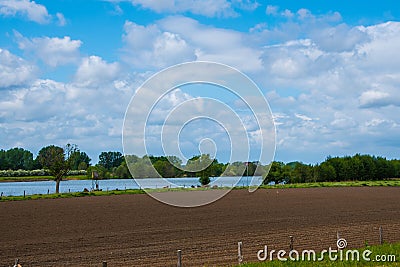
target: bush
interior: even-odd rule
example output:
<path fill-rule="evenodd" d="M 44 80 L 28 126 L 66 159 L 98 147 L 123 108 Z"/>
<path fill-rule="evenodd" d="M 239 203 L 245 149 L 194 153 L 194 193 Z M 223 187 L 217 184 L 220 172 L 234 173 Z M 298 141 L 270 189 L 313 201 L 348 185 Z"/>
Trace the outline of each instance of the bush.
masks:
<path fill-rule="evenodd" d="M 210 179 L 209 176 L 203 175 L 205 176 L 201 176 L 199 179 L 200 184 L 201 182 L 201 185 L 208 185 L 210 183 Z"/>
<path fill-rule="evenodd" d="M 51 176 L 50 172 L 47 170 L 43 169 L 39 169 L 37 170 L 0 170 L 0 177 L 17 177 L 36 176 Z M 84 170 L 75 170 L 67 172 L 70 177 L 71 176 L 86 175 L 86 171 Z"/>

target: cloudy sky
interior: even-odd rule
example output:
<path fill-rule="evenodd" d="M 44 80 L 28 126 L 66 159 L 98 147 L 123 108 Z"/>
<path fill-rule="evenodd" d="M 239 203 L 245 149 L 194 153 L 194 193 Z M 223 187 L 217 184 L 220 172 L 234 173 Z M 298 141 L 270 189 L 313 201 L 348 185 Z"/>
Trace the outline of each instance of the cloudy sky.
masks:
<path fill-rule="evenodd" d="M 67 143 L 75 143 L 96 162 L 100 151 L 122 151 L 122 129 L 125 111 L 136 89 L 152 75 L 166 67 L 188 61 L 213 61 L 233 66 L 254 80 L 268 101 L 276 124 L 276 159 L 287 162 L 297 160 L 309 163 L 321 162 L 329 155 L 338 156 L 366 153 L 399 159 L 400 137 L 400 4 L 396 1 L 294 1 L 284 0 L 264 1 L 242 0 L 90 0 L 83 1 L 0 0 L 0 148 L 23 147 L 36 154 L 41 147 L 51 144 L 63 146 Z M 181 102 L 201 96 L 225 96 L 206 89 L 178 89 L 165 96 L 164 105 L 172 107 Z M 185 134 L 182 143 L 194 141 L 190 134 Z M 186 132 L 197 131 L 194 123 Z M 206 138 L 204 131 L 198 134 Z M 217 135 L 214 143 L 219 143 Z"/>

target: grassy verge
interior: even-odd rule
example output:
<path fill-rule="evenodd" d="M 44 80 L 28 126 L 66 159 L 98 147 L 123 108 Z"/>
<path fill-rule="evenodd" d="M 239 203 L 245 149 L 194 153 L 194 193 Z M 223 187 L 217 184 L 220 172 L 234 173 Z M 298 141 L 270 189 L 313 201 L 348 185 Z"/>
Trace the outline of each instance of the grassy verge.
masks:
<path fill-rule="evenodd" d="M 27 200 L 46 199 L 69 198 L 75 197 L 96 196 L 108 196 L 112 195 L 133 194 L 141 194 L 146 193 L 142 190 L 138 189 L 130 189 L 126 190 L 122 190 L 104 191 L 80 192 L 67 193 L 51 194 L 39 194 L 23 196 L 4 196 L 0 198 L 0 201 L 12 201 Z"/>
<path fill-rule="evenodd" d="M 259 187 L 261 188 L 267 188 L 265 189 L 272 188 L 304 188 L 327 187 L 360 187 L 367 186 L 371 187 L 376 186 L 400 186 L 400 179 L 389 179 L 389 180 L 367 181 L 355 181 L 333 182 L 324 182 L 302 183 L 289 184 L 279 185 L 265 185 Z"/>
<path fill-rule="evenodd" d="M 334 261 L 330 260 L 328 254 L 324 254 L 323 260 L 319 261 L 318 260 L 321 256 L 321 254 L 317 254 L 316 261 L 292 261 L 289 259 L 286 261 L 275 260 L 271 261 L 268 260 L 264 262 L 242 264 L 240 267 L 273 267 L 294 266 L 298 267 L 319 266 L 326 266 L 324 267 L 333 266 L 400 266 L 400 243 L 396 243 L 392 244 L 387 244 L 372 246 L 356 249 L 359 253 L 360 261 L 352 260 L 351 254 L 349 253 L 349 260 L 346 261 L 346 252 L 349 250 L 343 250 L 343 261 L 339 261 L 340 257 L 338 253 L 338 260 Z M 363 260 L 363 253 L 367 250 L 371 251 L 371 254 L 367 253 L 365 254 L 370 261 Z M 386 259 L 386 262 L 381 260 Z M 301 251 L 300 254 L 301 259 Z M 274 256 L 276 257 L 276 253 Z"/>
<path fill-rule="evenodd" d="M 22 177 L 0 177 L 0 182 L 26 182 L 45 181 L 50 181 L 54 180 L 54 177 L 50 176 L 24 176 Z M 86 180 L 88 176 L 84 175 L 70 175 L 72 176 L 68 176 L 63 180 Z"/>
<path fill-rule="evenodd" d="M 105 191 L 78 192 L 52 194 L 40 194 L 21 196 L 4 196 L 0 197 L 0 201 L 16 201 L 27 200 L 46 199 L 69 198 L 75 197 L 96 196 L 109 196 L 113 195 L 136 194 L 144 194 L 147 192 L 168 192 L 191 191 L 200 191 L 211 190 L 226 189 L 230 188 L 222 188 L 214 189 L 202 187 L 200 188 L 168 188 L 148 189 L 144 190 L 140 189 L 113 190 Z"/>

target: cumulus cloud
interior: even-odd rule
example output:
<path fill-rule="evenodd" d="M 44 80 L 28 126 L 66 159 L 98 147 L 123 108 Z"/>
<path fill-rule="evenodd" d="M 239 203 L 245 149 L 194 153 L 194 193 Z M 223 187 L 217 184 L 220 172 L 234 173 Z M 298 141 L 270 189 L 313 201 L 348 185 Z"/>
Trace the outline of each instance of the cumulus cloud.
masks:
<path fill-rule="evenodd" d="M 0 138 L 8 144 L 22 144 L 37 143 L 45 145 L 56 140 L 65 144 L 67 135 L 78 145 L 95 143 L 90 149 L 98 153 L 99 149 L 119 149 L 123 114 L 130 98 L 137 87 L 156 69 L 191 60 L 211 60 L 234 66 L 243 71 L 256 81 L 269 100 L 277 127 L 277 159 L 292 160 L 302 160 L 313 163 L 332 153 L 338 155 L 360 153 L 383 154 L 389 157 L 394 156 L 393 147 L 399 146 L 400 124 L 398 116 L 400 104 L 400 59 L 397 51 L 400 44 L 400 22 L 390 22 L 368 26 L 353 26 L 343 23 L 340 13 L 315 14 L 305 9 L 294 10 L 282 9 L 277 6 L 269 6 L 265 11 L 267 15 L 279 17 L 275 25 L 261 22 L 245 32 L 205 25 L 196 20 L 181 16 L 170 16 L 143 26 L 129 20 L 124 24 L 120 59 L 142 73 L 129 75 L 121 62 L 109 62 L 98 55 L 80 58 L 79 49 L 83 42 L 69 38 L 28 38 L 16 34 L 18 44 L 26 55 L 33 55 L 50 66 L 56 67 L 75 62 L 78 66 L 72 81 L 63 83 L 50 80 L 35 80 L 35 66 L 5 50 L 0 50 L 0 88 L 13 87 L 13 90 L 4 90 L 0 102 Z M 151 117 L 154 129 L 159 129 L 163 116 L 182 101 L 189 100 L 194 97 L 176 90 L 160 102 Z M 177 9 L 177 2 L 137 1 L 137 5 L 149 9 L 159 9 L 170 13 L 195 12 L 188 8 Z M 252 139 L 256 140 L 257 130 L 252 123 L 246 121 L 245 128 L 251 130 Z M 199 101 L 193 109 L 208 108 Z M 191 144 L 197 140 L 183 140 L 185 144 Z M 185 109 L 179 115 L 190 114 L 188 105 L 187 113 Z M 59 20 L 62 25 L 63 17 L 59 16 Z M 100 140 L 111 140 L 105 143 Z"/>
<path fill-rule="evenodd" d="M 31 80 L 35 77 L 36 67 L 33 65 L 27 62 L 23 59 L 13 54 L 6 50 L 0 48 L 0 88 L 14 87 L 26 84 L 27 82 Z"/>
<path fill-rule="evenodd" d="M 375 154 L 381 151 L 378 143 L 385 138 L 392 138 L 400 133 L 399 128 L 400 123 L 397 117 L 400 95 L 397 88 L 400 83 L 399 60 L 396 60 L 396 49 L 399 45 L 400 23 L 392 22 L 365 27 L 361 26 L 350 26 L 343 23 L 339 13 L 316 15 L 307 10 L 287 11 L 271 6 L 267 12 L 272 16 L 281 16 L 289 21 L 273 26 L 261 23 L 255 26 L 247 33 L 203 25 L 196 20 L 179 16 L 169 17 L 161 20 L 155 25 L 144 26 L 148 34 L 167 32 L 178 34 L 194 52 L 197 60 L 214 60 L 237 67 L 251 76 L 266 93 L 267 98 L 270 102 L 277 125 L 278 157 L 301 159 L 311 162 L 316 158 L 322 159 L 329 154 L 336 153 L 340 155 L 358 152 Z M 390 128 L 390 133 L 383 133 L 382 124 Z M 310 151 L 314 151 L 313 155 L 307 156 Z M 139 39 L 136 44 L 141 44 Z"/>
<path fill-rule="evenodd" d="M 277 6 L 272 5 L 268 5 L 266 9 L 266 14 L 269 15 L 274 15 L 274 16 L 278 14 L 279 7 Z"/>
<path fill-rule="evenodd" d="M 113 62 L 115 63 L 108 63 L 101 58 L 97 56 L 92 56 L 84 58 L 79 66 L 75 76 L 75 80 L 79 83 L 85 85 L 97 85 L 112 81 L 118 76 L 121 69 L 119 63 Z"/>
<path fill-rule="evenodd" d="M 358 153 L 384 154 L 391 157 L 395 156 L 388 147 L 400 144 L 395 141 L 395 136 L 400 134 L 400 122 L 397 115 L 400 104 L 400 94 L 398 90 L 400 82 L 400 68 L 396 48 L 399 44 L 400 22 L 388 22 L 369 26 L 349 26 L 342 23 L 337 25 L 328 23 L 312 24 L 308 31 L 297 29 L 297 33 L 303 31 L 301 39 L 295 33 L 289 41 L 286 36 L 278 36 L 281 41 L 276 44 L 268 44 L 263 47 L 262 59 L 264 70 L 263 75 L 252 76 L 267 93 L 277 126 L 277 157 L 296 159 L 301 158 L 312 163 L 315 157 L 323 159 L 327 155 L 334 153 L 338 155 Z M 269 29 L 268 36 L 262 29 L 251 33 L 267 43 L 274 29 Z M 292 25 L 283 23 L 275 31 L 289 32 L 293 30 Z M 315 156 L 306 156 L 311 150 Z M 319 118 L 310 120 L 306 118 Z M 328 37 L 329 41 L 323 39 Z"/>
<path fill-rule="evenodd" d="M 244 71 L 257 71 L 261 70 L 260 51 L 252 45 L 250 41 L 247 40 L 247 34 L 227 29 L 212 27 L 201 24 L 195 20 L 184 17 L 170 17 L 160 21 L 160 27 L 179 34 L 187 40 L 195 50 L 196 58 L 197 60 L 216 61 L 236 67 Z"/>
<path fill-rule="evenodd" d="M 139 25 L 133 22 L 127 21 L 124 26 L 124 32 L 123 39 L 125 43 L 124 51 L 127 57 L 125 61 L 139 68 L 154 67 L 165 67 L 174 64 L 195 59 L 194 56 L 194 51 L 184 39 L 179 34 L 167 31 L 162 31 L 156 24 L 145 26 Z"/>
<path fill-rule="evenodd" d="M 51 19 L 51 17 L 48 13 L 46 7 L 40 4 L 35 3 L 35 1 L 25 0 L 0 0 L 0 14 L 4 16 L 14 16 L 19 15 L 25 17 L 29 20 L 42 24 L 48 23 Z"/>
<path fill-rule="evenodd" d="M 383 107 L 394 103 L 394 99 L 390 96 L 390 94 L 386 92 L 373 90 L 368 90 L 370 91 L 363 92 L 359 98 L 360 106 L 362 108 Z"/>
<path fill-rule="evenodd" d="M 123 57 L 124 61 L 135 66 L 143 69 L 150 68 L 160 68 L 187 61 L 197 60 L 210 61 L 215 61 L 230 65 L 239 68 L 243 71 L 258 71 L 262 70 L 262 62 L 260 58 L 261 52 L 248 41 L 247 33 L 242 33 L 232 30 L 212 27 L 204 25 L 193 19 L 179 16 L 175 16 L 160 20 L 157 24 L 141 25 L 129 21 L 125 22 L 123 40 L 125 44 L 123 50 Z"/>
<path fill-rule="evenodd" d="M 175 14 L 188 12 L 193 14 L 206 16 L 209 17 L 232 17 L 239 16 L 238 10 L 252 10 L 256 9 L 259 5 L 256 1 L 248 0 L 231 0 L 233 1 L 225 0 L 170 0 L 166 1 L 162 0 L 154 0 L 150 1 L 146 0 L 126 0 L 137 6 L 151 10 L 158 13 L 170 13 Z"/>
<path fill-rule="evenodd" d="M 374 25 L 367 27 L 358 27 L 358 29 L 368 35 L 371 41 L 369 42 L 362 43 L 357 50 L 357 55 L 359 58 L 361 66 L 371 70 L 387 73 L 397 70 L 400 66 L 400 62 L 396 57 L 398 53 L 396 51 L 400 44 L 400 22 L 388 22 L 385 23 Z M 379 69 L 375 67 L 379 65 Z"/>
<path fill-rule="evenodd" d="M 125 85 L 114 86 L 114 82 L 106 83 L 102 86 L 98 85 L 98 90 L 93 90 L 83 84 L 58 82 L 48 79 L 39 79 L 14 90 L 4 91 L 0 100 L 0 139 L 10 147 L 18 145 L 36 152 L 43 146 L 50 144 L 64 145 L 68 143 L 75 143 L 95 160 L 101 150 L 121 150 L 121 130 L 125 109 L 136 86 L 136 81 L 142 78 L 125 76 Z M 127 87 L 126 90 L 120 87 Z"/>
<path fill-rule="evenodd" d="M 294 19 L 301 23 L 308 22 L 337 22 L 343 20 L 339 12 L 331 12 L 327 14 L 320 14 L 316 15 L 306 8 L 301 8 L 296 11 L 287 9 L 282 10 L 279 6 L 275 5 L 267 5 L 266 14 L 270 16 L 280 17 L 286 19 L 292 20 Z"/>
<path fill-rule="evenodd" d="M 279 6 L 268 5 L 266 9 L 266 14 L 275 18 L 278 23 L 274 23 L 264 24 L 265 27 L 256 31 L 257 37 L 252 41 L 261 41 L 265 46 L 265 41 L 275 44 L 298 39 L 304 39 L 306 35 L 308 37 L 322 35 L 326 29 L 333 28 L 326 34 L 332 33 L 334 29 L 342 20 L 341 14 L 338 12 L 333 12 L 321 14 L 314 14 L 309 10 L 305 8 L 300 8 L 298 11 L 286 9 L 282 10 Z M 327 37 L 325 33 L 325 37 Z"/>
<path fill-rule="evenodd" d="M 21 49 L 36 56 L 39 59 L 48 65 L 54 67 L 67 64 L 76 62 L 79 58 L 79 49 L 82 44 L 81 40 L 72 40 L 68 35 L 62 38 L 56 37 L 38 37 L 30 39 L 23 36 L 18 32 L 15 31 L 14 33 L 17 40 L 18 46 Z"/>
<path fill-rule="evenodd" d="M 340 25 L 319 30 L 316 30 L 311 36 L 318 46 L 322 49 L 326 51 L 332 51 L 336 52 L 347 51 L 351 51 L 356 47 L 354 46 L 359 46 L 367 42 L 369 38 L 368 34 L 367 34 L 356 27 L 350 27 L 345 24 L 340 24 Z"/>
<path fill-rule="evenodd" d="M 47 9 L 44 5 L 36 3 L 35 1 L 27 0 L 0 0 L 0 15 L 7 17 L 22 17 L 28 20 L 41 24 L 47 24 L 55 20 L 60 26 L 64 26 L 66 23 L 63 13 L 58 13 L 54 16 L 48 13 Z"/>

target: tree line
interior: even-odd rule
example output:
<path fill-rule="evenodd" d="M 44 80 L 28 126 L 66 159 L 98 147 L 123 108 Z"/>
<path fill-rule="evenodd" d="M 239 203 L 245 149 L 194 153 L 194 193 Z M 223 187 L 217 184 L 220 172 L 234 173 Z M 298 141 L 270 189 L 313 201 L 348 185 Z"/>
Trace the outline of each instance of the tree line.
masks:
<path fill-rule="evenodd" d="M 55 151 L 54 157 L 57 153 L 62 154 L 67 150 L 71 150 L 69 155 L 64 155 L 64 157 L 70 158 L 70 170 L 86 170 L 90 164 L 91 160 L 88 155 L 84 152 L 80 151 L 76 145 L 69 144 L 64 148 L 58 147 L 53 145 L 44 147 L 39 151 L 38 155 L 35 159 L 33 153 L 28 150 L 21 148 L 12 148 L 8 150 L 0 149 L 0 170 L 26 170 L 24 171 L 45 169 L 45 165 L 42 159 L 45 154 L 51 150 Z"/>
<path fill-rule="evenodd" d="M 128 155 L 124 156 L 119 152 L 102 152 L 99 157 L 99 163 L 94 166 L 88 167 L 87 175 L 90 179 L 93 172 L 97 172 L 99 177 L 104 178 L 132 178 L 132 173 L 135 178 L 147 178 L 162 177 L 167 178 L 190 177 L 201 177 L 204 184 L 208 181 L 207 177 L 218 177 L 222 175 L 229 176 L 234 176 L 247 175 L 251 176 L 255 175 L 262 176 L 266 171 L 266 166 L 263 166 L 257 162 L 235 162 L 231 164 L 227 163 L 220 163 L 217 159 L 213 159 L 207 154 L 192 156 L 185 165 L 181 159 L 175 156 L 147 156 L 139 157 L 135 155 Z"/>
<path fill-rule="evenodd" d="M 15 171 L 20 170 L 31 171 L 37 173 L 49 174 L 55 177 L 56 182 L 72 171 L 85 171 L 89 180 L 96 171 L 98 179 L 121 178 L 132 178 L 132 174 L 137 178 L 164 177 L 200 177 L 202 183 L 207 184 L 209 177 L 246 175 L 253 176 L 264 176 L 264 184 L 273 183 L 293 183 L 360 180 L 377 180 L 400 177 L 400 160 L 395 159 L 391 160 L 381 157 L 357 154 L 353 156 L 335 157 L 328 157 L 322 163 L 314 165 L 297 162 L 285 163 L 277 161 L 265 166 L 256 161 L 252 162 L 244 162 L 222 163 L 208 155 L 195 155 L 185 164 L 176 156 L 147 156 L 139 157 L 135 155 L 124 155 L 120 152 L 116 151 L 100 152 L 97 165 L 92 166 L 90 157 L 75 145 L 67 144 L 64 148 L 52 145 L 44 147 L 40 150 L 36 158 L 33 157 L 33 153 L 22 148 L 14 148 L 7 150 L 0 149 L 0 176 L 3 170 L 12 170 L 16 173 L 24 173 Z"/>
<path fill-rule="evenodd" d="M 292 162 L 287 164 L 275 161 L 271 164 L 270 170 L 264 182 L 266 184 L 273 182 L 274 183 L 294 183 L 342 181 L 360 181 L 381 180 L 391 178 L 400 178 L 400 160 L 396 159 L 388 160 L 383 157 L 379 157 L 368 155 L 355 154 L 354 156 L 334 157 L 329 156 L 322 163 L 314 165 L 301 163 L 302 162 Z"/>

